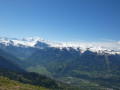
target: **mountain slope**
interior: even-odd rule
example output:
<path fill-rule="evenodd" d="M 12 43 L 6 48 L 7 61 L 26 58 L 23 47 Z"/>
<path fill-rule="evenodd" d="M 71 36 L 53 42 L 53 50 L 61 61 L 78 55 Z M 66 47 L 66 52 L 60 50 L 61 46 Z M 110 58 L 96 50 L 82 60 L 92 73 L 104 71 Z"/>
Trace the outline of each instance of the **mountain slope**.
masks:
<path fill-rule="evenodd" d="M 38 49 L 29 47 L 28 48 L 22 47 L 18 47 L 11 45 L 9 46 L 0 47 L 0 49 L 1 49 L 7 52 L 12 54 L 22 60 L 26 59 L 27 58 L 36 50 Z"/>
<path fill-rule="evenodd" d="M 0 57 L 0 68 L 4 69 L 8 69 L 21 72 L 25 72 L 26 71 L 22 69 L 16 64 L 10 60 L 1 56 Z"/>
<path fill-rule="evenodd" d="M 57 67 L 61 68 L 63 72 L 63 67 L 64 67 L 68 67 L 69 69 L 74 68 L 75 70 L 75 68 L 80 70 L 81 69 L 81 71 L 83 66 L 83 69 L 88 68 L 88 71 L 92 70 L 99 71 L 107 71 L 105 72 L 110 71 L 107 69 L 111 69 L 111 71 L 118 70 L 115 72 L 119 71 L 120 67 L 119 65 L 120 63 L 120 55 L 114 55 L 104 54 L 100 54 L 93 52 L 92 52 L 88 50 L 81 54 L 80 53 L 80 52 L 75 50 L 72 48 L 69 49 L 69 51 L 65 48 L 61 49 L 57 48 L 46 48 L 48 49 L 44 49 L 38 50 L 29 57 L 27 61 L 33 64 L 34 65 L 35 65 L 39 64 L 44 66 L 51 70 L 56 69 L 57 69 Z M 63 66 L 61 67 L 59 67 L 59 66 L 60 63 L 60 66 Z M 59 73 L 60 73 L 59 69 L 58 72 Z M 54 67 L 53 69 L 51 68 Z M 64 72 L 66 72 L 65 70 Z M 33 62 L 35 63 L 32 63 Z M 81 68 L 80 67 L 81 65 Z M 68 73 L 68 70 L 67 71 Z"/>
<path fill-rule="evenodd" d="M 34 85 L 41 86 L 48 88 L 58 88 L 58 87 L 55 81 L 43 75 L 41 75 L 34 73 L 22 72 L 18 72 L 7 69 L 0 69 L 0 76 L 8 77 L 10 79 L 18 81 L 22 83 L 30 84 Z"/>
<path fill-rule="evenodd" d="M 13 80 L 11 80 L 5 77 L 1 77 L 0 75 L 0 90 L 49 90 L 43 87 L 37 86 L 36 86 L 28 84 L 24 84 Z"/>
<path fill-rule="evenodd" d="M 58 82 L 49 78 L 44 75 L 40 75 L 35 73 L 30 73 L 26 72 L 28 73 L 23 73 L 22 71 L 22 73 L 9 70 L 5 69 L 0 69 L 0 78 L 2 76 L 7 77 L 12 80 L 14 80 L 20 82 L 24 84 L 24 86 L 28 86 L 26 88 L 29 86 L 30 86 L 31 88 L 29 89 L 31 90 L 32 87 L 33 88 L 33 89 L 36 88 L 35 90 L 37 89 L 38 90 L 40 89 L 41 90 L 41 87 L 44 87 L 51 90 L 83 90 L 83 89 L 76 87 L 71 86 L 67 84 Z M 35 86 L 31 87 L 31 86 L 31 85 L 35 85 Z M 5 82 L 1 83 L 0 84 L 1 85 Z M 31 84 L 29 85 L 25 85 L 27 84 Z M 14 84 L 16 85 L 18 83 Z M 15 86 L 11 86 L 14 87 L 15 87 Z M 8 83 L 7 85 L 9 85 Z"/>
<path fill-rule="evenodd" d="M 4 58 L 8 59 L 14 63 L 18 65 L 22 68 L 24 69 L 28 64 L 29 66 L 29 63 L 22 60 L 18 58 L 10 53 L 9 53 L 4 50 L 1 50 L 0 48 L 0 56 Z M 16 53 L 17 53 L 17 52 L 16 51 Z"/>

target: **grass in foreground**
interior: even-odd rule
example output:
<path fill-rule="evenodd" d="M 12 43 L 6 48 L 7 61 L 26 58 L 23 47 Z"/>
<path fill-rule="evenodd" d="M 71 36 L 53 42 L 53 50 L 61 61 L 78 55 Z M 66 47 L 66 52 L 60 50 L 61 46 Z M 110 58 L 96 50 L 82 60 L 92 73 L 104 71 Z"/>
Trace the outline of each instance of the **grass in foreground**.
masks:
<path fill-rule="evenodd" d="M 5 77 L 0 76 L 0 90 L 48 90 L 46 88 L 32 85 L 28 84 L 23 84 L 17 81 L 11 80 Z"/>

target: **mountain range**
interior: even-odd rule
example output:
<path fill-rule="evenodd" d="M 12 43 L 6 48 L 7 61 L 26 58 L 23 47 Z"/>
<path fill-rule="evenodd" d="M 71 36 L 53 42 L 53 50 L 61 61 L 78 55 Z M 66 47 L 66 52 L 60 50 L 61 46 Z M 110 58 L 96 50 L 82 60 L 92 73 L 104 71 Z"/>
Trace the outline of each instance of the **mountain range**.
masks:
<path fill-rule="evenodd" d="M 81 53 L 83 53 L 87 50 L 89 50 L 93 52 L 101 53 L 116 54 L 120 54 L 120 51 L 118 50 L 113 50 L 107 49 L 103 46 L 105 45 L 95 45 L 95 43 L 90 43 L 74 42 L 69 43 L 71 42 L 54 42 L 42 39 L 38 37 L 34 38 L 26 38 L 20 39 L 14 38 L 10 38 L 2 37 L 4 38 L 0 38 L 0 46 L 1 48 L 5 48 L 5 46 L 13 46 L 17 47 L 32 48 L 37 48 L 42 49 L 48 47 L 52 47 L 62 49 L 62 48 L 66 48 L 68 51 L 70 47 L 71 48 L 72 48 L 76 50 L 81 50 Z"/>
<path fill-rule="evenodd" d="M 15 63 L 10 67 L 15 67 L 14 64 L 19 66 L 22 69 L 29 72 L 34 72 L 45 75 L 49 77 L 58 81 L 66 83 L 72 85 L 76 87 L 81 87 L 86 89 L 93 88 L 97 90 L 99 89 L 103 89 L 107 88 L 112 89 L 120 89 L 120 51 L 118 50 L 112 50 L 108 49 L 103 46 L 94 44 L 95 43 L 87 43 L 77 42 L 73 43 L 63 42 L 55 42 L 44 40 L 40 38 L 26 38 L 22 39 L 10 38 L 5 38 L 1 37 L 0 40 L 0 59 L 1 57 L 0 63 L 4 62 L 2 61 L 10 60 L 10 62 Z M 3 67 L 8 69 L 10 68 L 8 67 Z"/>

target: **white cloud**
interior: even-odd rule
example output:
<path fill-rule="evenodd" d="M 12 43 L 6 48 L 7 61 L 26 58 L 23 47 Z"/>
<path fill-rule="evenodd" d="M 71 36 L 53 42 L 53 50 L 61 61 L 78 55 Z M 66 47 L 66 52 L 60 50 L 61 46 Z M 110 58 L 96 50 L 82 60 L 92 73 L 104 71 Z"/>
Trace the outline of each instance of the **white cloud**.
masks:
<path fill-rule="evenodd" d="M 118 41 L 118 44 L 120 44 L 120 41 Z"/>
<path fill-rule="evenodd" d="M 120 51 L 120 41 L 116 42 L 118 41 L 107 41 L 109 42 L 106 41 L 104 42 L 97 42 L 94 44 L 98 45 L 98 44 L 102 47 L 106 49 L 113 50 L 115 50 Z"/>
<path fill-rule="evenodd" d="M 91 47 L 94 47 L 96 49 L 100 49 L 101 48 L 105 49 L 110 50 L 120 51 L 120 41 L 108 40 L 103 40 L 105 41 L 97 42 L 64 42 L 54 43 L 50 46 L 59 47 L 75 47 L 73 48 L 81 47 L 83 49 Z"/>

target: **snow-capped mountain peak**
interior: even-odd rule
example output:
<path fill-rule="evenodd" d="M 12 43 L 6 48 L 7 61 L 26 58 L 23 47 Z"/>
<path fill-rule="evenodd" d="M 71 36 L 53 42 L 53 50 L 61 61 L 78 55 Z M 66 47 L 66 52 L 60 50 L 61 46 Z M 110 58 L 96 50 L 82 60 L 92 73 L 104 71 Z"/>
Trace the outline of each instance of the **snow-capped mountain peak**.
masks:
<path fill-rule="evenodd" d="M 11 43 L 11 45 L 19 47 L 21 45 L 27 47 L 34 47 L 34 46 L 38 41 L 43 42 L 44 40 L 40 38 L 37 37 L 33 38 L 25 38 L 21 39 L 13 38 L 8 38 L 4 37 L 6 38 L 3 37 L 1 38 L 0 39 L 0 43 L 5 44 L 3 45 L 9 46 Z"/>
<path fill-rule="evenodd" d="M 108 44 L 92 43 L 75 42 L 54 42 L 45 40 L 38 37 L 32 38 L 33 37 L 20 39 L 15 38 L 11 38 L 1 37 L 0 40 L 0 44 L 2 44 L 6 46 L 8 46 L 12 45 L 16 47 L 22 47 L 20 46 L 25 47 L 29 47 L 38 48 L 42 48 L 43 46 L 44 45 L 50 47 L 59 48 L 61 49 L 66 48 L 68 50 L 71 48 L 75 49 L 76 51 L 80 50 L 81 52 L 82 53 L 83 53 L 87 50 L 89 50 L 93 52 L 101 53 L 116 54 L 120 54 L 120 51 L 118 50 L 113 50 L 105 48 Z M 117 48 L 119 44 L 119 42 L 116 47 Z M 39 46 L 40 45 L 42 46 Z"/>

